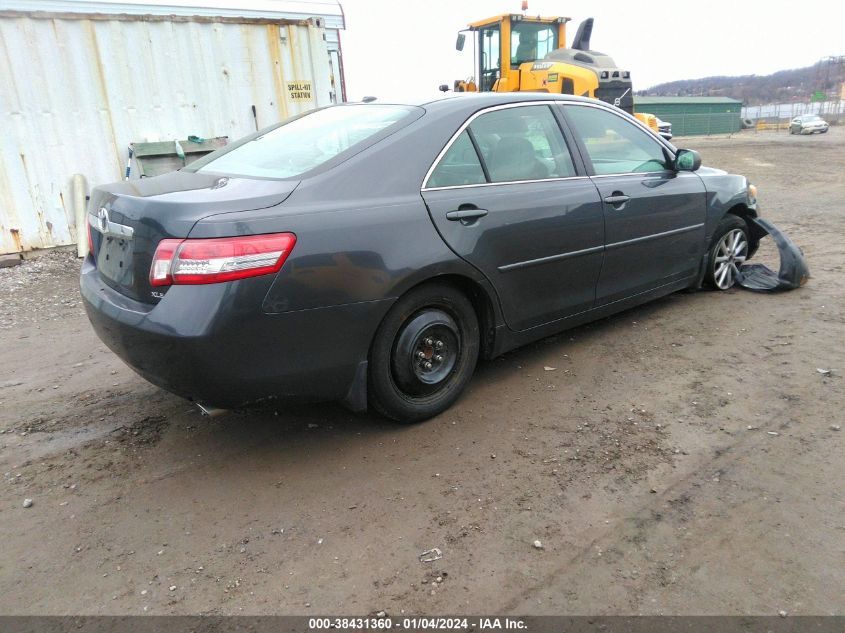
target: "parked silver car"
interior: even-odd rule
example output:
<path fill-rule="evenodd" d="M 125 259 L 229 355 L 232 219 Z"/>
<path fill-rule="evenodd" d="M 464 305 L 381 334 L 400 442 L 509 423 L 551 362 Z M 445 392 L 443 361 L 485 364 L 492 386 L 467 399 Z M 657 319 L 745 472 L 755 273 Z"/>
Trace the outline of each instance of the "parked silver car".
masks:
<path fill-rule="evenodd" d="M 791 134 L 801 134 L 826 133 L 829 128 L 829 124 L 816 114 L 806 114 L 794 118 L 790 123 L 789 130 Z"/>

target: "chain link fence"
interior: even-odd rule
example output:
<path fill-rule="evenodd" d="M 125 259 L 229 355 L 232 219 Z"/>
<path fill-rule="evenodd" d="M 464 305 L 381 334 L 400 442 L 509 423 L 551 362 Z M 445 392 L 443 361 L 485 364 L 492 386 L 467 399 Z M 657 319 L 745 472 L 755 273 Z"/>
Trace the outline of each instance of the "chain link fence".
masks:
<path fill-rule="evenodd" d="M 790 121 L 795 117 L 806 114 L 817 114 L 831 125 L 845 125 L 845 100 L 838 101 L 808 102 L 800 103 L 772 104 L 742 107 L 742 127 L 755 131 L 776 131 L 788 132 Z"/>

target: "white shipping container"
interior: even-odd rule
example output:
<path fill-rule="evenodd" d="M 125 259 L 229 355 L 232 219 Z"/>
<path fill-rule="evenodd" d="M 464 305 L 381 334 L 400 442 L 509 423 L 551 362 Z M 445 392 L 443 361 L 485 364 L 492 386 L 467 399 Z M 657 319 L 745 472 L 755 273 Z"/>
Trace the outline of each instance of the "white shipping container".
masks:
<path fill-rule="evenodd" d="M 180 15 L 156 2 L 156 13 L 134 4 L 135 13 L 84 13 L 8 10 L 5 1 L 0 16 L 0 254 L 75 243 L 77 239 L 71 188 L 72 174 L 82 173 L 91 185 L 120 180 L 125 169 L 130 142 L 183 139 L 190 135 L 204 137 L 229 136 L 232 140 L 289 116 L 336 101 L 342 78 L 335 79 L 323 18 L 299 19 L 229 15 Z"/>

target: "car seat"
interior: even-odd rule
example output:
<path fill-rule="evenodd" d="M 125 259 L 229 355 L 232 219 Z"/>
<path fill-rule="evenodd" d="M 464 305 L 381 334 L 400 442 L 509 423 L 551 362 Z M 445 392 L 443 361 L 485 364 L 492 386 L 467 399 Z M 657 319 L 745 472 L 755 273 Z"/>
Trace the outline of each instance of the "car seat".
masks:
<path fill-rule="evenodd" d="M 515 136 L 504 136 L 497 144 L 492 153 L 489 166 L 491 180 L 501 182 L 540 179 L 549 177 L 549 170 L 537 157 L 533 146 L 527 139 Z"/>

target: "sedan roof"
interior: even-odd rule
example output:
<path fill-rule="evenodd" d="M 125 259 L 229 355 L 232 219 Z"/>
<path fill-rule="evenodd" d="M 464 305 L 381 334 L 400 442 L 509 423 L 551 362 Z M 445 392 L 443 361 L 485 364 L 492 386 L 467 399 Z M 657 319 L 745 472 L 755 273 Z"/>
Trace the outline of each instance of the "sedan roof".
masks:
<path fill-rule="evenodd" d="M 438 95 L 405 100 L 377 99 L 372 103 L 411 105 L 424 107 L 428 110 L 447 110 L 472 109 L 516 102 L 549 101 L 595 102 L 595 100 L 572 95 L 556 94 L 540 92 L 511 92 L 459 93 L 449 92 Z"/>

